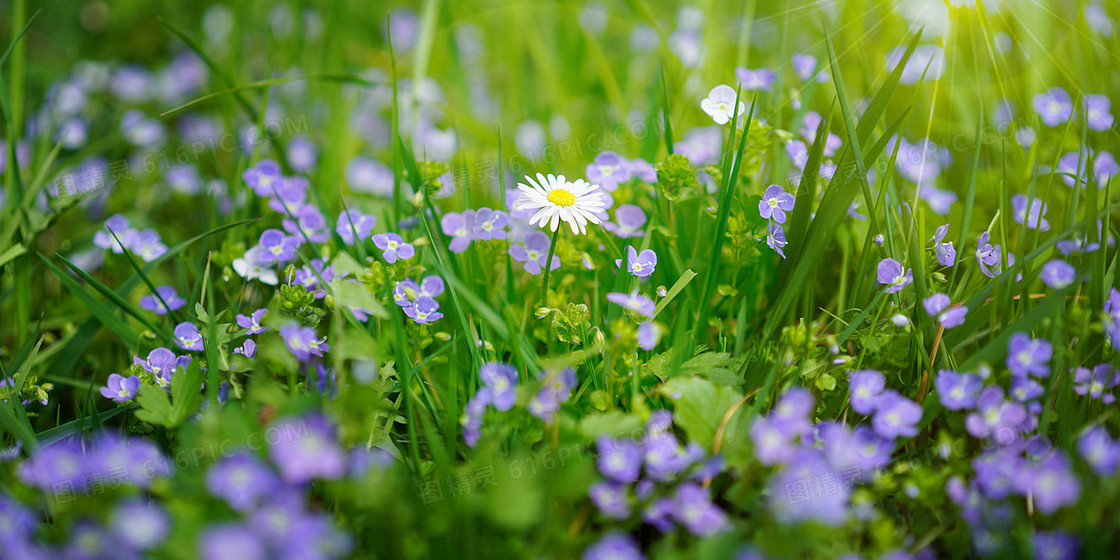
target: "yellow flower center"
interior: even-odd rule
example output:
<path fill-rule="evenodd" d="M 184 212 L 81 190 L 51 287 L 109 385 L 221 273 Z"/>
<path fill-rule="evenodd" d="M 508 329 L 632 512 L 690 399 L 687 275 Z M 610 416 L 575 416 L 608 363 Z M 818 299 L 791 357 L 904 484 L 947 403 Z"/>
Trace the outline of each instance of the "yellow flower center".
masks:
<path fill-rule="evenodd" d="M 574 195 L 569 191 L 562 189 L 555 189 L 550 192 L 547 198 L 549 202 L 562 207 L 567 207 L 573 205 L 576 199 Z"/>

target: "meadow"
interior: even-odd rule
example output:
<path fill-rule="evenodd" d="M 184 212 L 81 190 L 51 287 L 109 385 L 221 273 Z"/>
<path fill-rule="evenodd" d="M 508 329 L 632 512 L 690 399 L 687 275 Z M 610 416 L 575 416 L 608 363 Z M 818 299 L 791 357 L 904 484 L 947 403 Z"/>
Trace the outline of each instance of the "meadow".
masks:
<path fill-rule="evenodd" d="M 1120 289 L 1117 229 L 1120 142 L 1111 101 L 1120 99 L 1120 4 L 1113 0 L 820 0 L 654 2 L 650 0 L 335 2 L 137 2 L 0 0 L 0 558 L 265 560 L 370 558 L 749 559 L 1114 558 L 1120 547 Z"/>

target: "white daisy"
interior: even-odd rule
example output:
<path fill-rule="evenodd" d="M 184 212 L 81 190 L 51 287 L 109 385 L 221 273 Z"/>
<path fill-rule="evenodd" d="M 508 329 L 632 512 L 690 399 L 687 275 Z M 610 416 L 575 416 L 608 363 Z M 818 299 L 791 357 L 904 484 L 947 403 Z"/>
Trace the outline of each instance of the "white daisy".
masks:
<path fill-rule="evenodd" d="M 538 173 L 535 181 L 529 176 L 524 177 L 529 184 L 520 183 L 516 186 L 523 192 L 514 205 L 514 210 L 537 210 L 530 220 L 530 224 L 538 224 L 543 228 L 546 224 L 555 233 L 561 220 L 567 222 L 574 234 L 585 234 L 587 222 L 598 224 L 605 218 L 606 199 L 602 196 L 599 185 L 589 183 L 581 178 L 571 183 L 562 175 L 557 176 Z"/>

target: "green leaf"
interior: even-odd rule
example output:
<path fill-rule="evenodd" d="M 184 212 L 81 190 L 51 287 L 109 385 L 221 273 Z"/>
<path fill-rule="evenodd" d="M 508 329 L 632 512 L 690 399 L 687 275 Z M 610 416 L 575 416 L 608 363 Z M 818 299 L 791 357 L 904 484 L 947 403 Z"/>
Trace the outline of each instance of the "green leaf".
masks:
<path fill-rule="evenodd" d="M 726 412 L 741 399 L 741 395 L 728 387 L 721 386 L 710 380 L 692 376 L 679 376 L 671 379 L 660 387 L 658 391 L 674 403 L 675 421 L 684 429 L 690 440 L 700 444 L 710 451 L 714 442 L 715 434 Z M 729 424 L 724 434 L 725 438 L 733 437 L 733 424 Z"/>

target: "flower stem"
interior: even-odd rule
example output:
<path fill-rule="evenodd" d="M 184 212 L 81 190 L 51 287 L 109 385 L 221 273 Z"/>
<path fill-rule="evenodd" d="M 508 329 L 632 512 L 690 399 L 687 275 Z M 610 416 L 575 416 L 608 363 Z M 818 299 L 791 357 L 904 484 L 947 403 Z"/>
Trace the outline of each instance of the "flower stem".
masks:
<path fill-rule="evenodd" d="M 542 296 L 542 305 L 547 307 L 548 303 L 547 299 L 552 260 L 554 255 L 559 233 L 561 228 L 558 227 L 553 233 L 551 240 L 550 248 L 548 254 L 544 267 L 543 289 Z"/>

